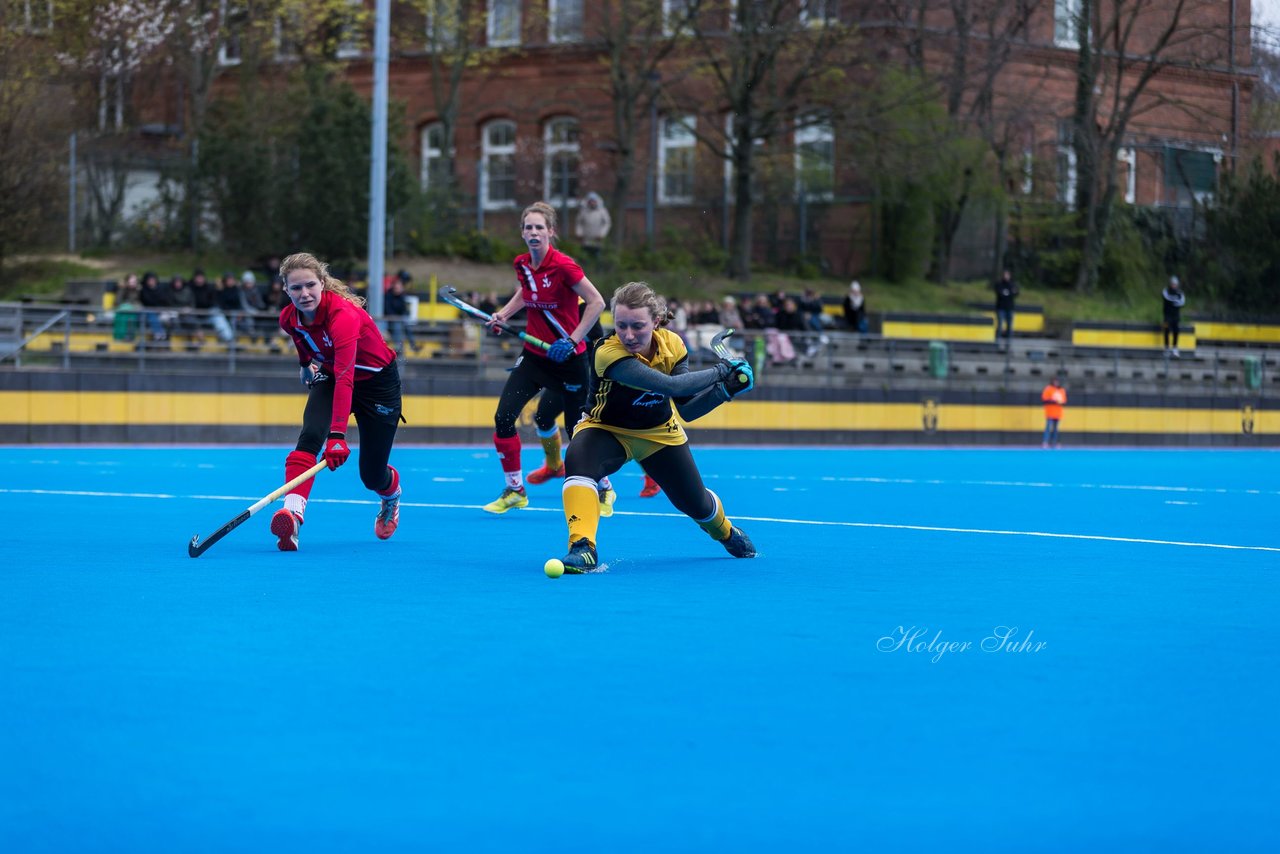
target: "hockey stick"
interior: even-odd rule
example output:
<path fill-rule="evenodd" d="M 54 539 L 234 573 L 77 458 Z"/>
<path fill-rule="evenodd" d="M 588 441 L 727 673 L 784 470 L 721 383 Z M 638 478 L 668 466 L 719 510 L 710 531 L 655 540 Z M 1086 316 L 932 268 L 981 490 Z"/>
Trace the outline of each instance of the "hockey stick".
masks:
<path fill-rule="evenodd" d="M 549 323 L 562 338 L 571 338 L 571 336 L 565 331 L 563 327 L 550 311 L 542 309 L 542 313 Z"/>
<path fill-rule="evenodd" d="M 493 324 L 503 331 L 543 350 L 550 350 L 550 345 L 502 321 L 498 321 L 490 314 L 460 299 L 455 288 L 446 285 L 440 288 L 439 295 L 444 301 L 464 312 L 487 323 Z"/>
<path fill-rule="evenodd" d="M 710 343 L 710 348 L 716 355 L 727 363 L 731 363 L 735 361 L 739 361 L 724 342 L 736 332 L 735 328 L 726 328 L 714 336 Z M 745 384 L 751 379 L 744 374 L 738 373 L 738 382 Z"/>
<path fill-rule="evenodd" d="M 314 466 L 256 502 L 220 528 L 202 543 L 198 534 L 193 537 L 187 547 L 190 558 L 197 558 L 217 542 L 262 509 L 307 480 L 313 477 L 326 467 L 327 463 L 322 460 Z"/>

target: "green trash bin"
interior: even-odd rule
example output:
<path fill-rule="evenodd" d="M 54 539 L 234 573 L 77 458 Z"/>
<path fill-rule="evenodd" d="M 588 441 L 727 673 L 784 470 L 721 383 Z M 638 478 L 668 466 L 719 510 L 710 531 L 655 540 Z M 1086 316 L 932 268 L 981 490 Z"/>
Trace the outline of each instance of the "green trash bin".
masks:
<path fill-rule="evenodd" d="M 1251 389 L 1260 389 L 1262 382 L 1262 363 L 1260 357 L 1251 355 L 1244 357 L 1245 379 L 1247 387 Z"/>
<path fill-rule="evenodd" d="M 935 378 L 944 378 L 948 375 L 949 365 L 949 352 L 947 343 L 935 341 L 929 344 L 929 373 Z"/>

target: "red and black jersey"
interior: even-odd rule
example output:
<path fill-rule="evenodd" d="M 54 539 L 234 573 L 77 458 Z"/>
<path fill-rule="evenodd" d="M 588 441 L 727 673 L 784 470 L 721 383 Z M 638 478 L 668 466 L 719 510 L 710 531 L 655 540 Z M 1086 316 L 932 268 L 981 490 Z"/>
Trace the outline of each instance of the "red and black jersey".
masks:
<path fill-rule="evenodd" d="M 526 310 L 526 326 L 528 334 L 544 342 L 553 342 L 562 337 L 547 320 L 544 312 L 552 314 L 567 333 L 572 333 L 581 319 L 578 296 L 572 288 L 585 277 L 582 269 L 572 258 L 550 246 L 539 267 L 533 269 L 531 253 L 525 253 L 515 258 L 513 264 Z M 526 343 L 525 349 L 540 356 L 546 357 L 545 351 Z M 586 342 L 579 342 L 576 353 L 585 352 Z"/>
<path fill-rule="evenodd" d="M 280 314 L 279 327 L 291 336 L 299 355 L 300 364 L 320 363 L 335 382 L 330 432 L 345 432 L 350 414 L 354 382 L 369 378 L 394 362 L 396 354 L 386 343 L 374 321 L 364 309 L 336 293 L 324 290 L 313 324 L 305 324 L 292 303 L 284 307 Z"/>

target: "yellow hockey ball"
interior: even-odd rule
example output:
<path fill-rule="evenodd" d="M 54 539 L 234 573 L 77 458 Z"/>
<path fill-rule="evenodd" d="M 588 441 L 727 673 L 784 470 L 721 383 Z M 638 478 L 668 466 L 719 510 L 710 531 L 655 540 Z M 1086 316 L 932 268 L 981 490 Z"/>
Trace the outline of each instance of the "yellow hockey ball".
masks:
<path fill-rule="evenodd" d="M 544 565 L 544 572 L 548 578 L 560 578 L 564 573 L 565 568 L 563 563 L 560 559 L 552 558 L 547 561 Z"/>

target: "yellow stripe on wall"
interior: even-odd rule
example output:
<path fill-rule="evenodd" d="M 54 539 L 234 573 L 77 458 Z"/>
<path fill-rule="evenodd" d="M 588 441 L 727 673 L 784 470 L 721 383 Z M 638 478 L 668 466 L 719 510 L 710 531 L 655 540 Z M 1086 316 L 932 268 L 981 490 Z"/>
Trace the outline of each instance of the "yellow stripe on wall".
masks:
<path fill-rule="evenodd" d="M 1159 329 L 1150 331 L 1102 329 L 1087 329 L 1073 328 L 1072 333 L 1072 344 L 1076 346 L 1159 349 L 1164 347 L 1163 333 Z M 1182 332 L 1179 337 L 1178 349 L 1194 350 L 1197 342 L 1197 332 Z"/>
<path fill-rule="evenodd" d="M 0 392 L 0 425 L 241 425 L 290 426 L 300 424 L 306 394 L 217 394 L 145 392 Z M 900 403 L 833 403 L 754 401 L 744 400 L 722 407 L 697 422 L 692 427 L 750 431 L 827 431 L 924 432 L 928 422 L 936 433 L 1039 431 L 1044 426 L 1042 406 Z M 1249 419 L 1253 435 L 1280 435 L 1280 412 L 1224 409 L 1068 406 L 1061 428 L 1065 432 L 1088 433 L 1239 435 Z M 418 428 L 491 427 L 497 397 L 444 397 L 406 396 L 403 410 L 409 426 Z"/>
<path fill-rule="evenodd" d="M 1209 340 L 1273 343 L 1280 343 L 1280 326 L 1197 321 L 1194 323 L 1195 335 L 1199 338 Z"/>
<path fill-rule="evenodd" d="M 886 338 L 994 342 L 994 325 L 933 323 L 884 320 L 882 324 L 882 336 Z"/>

